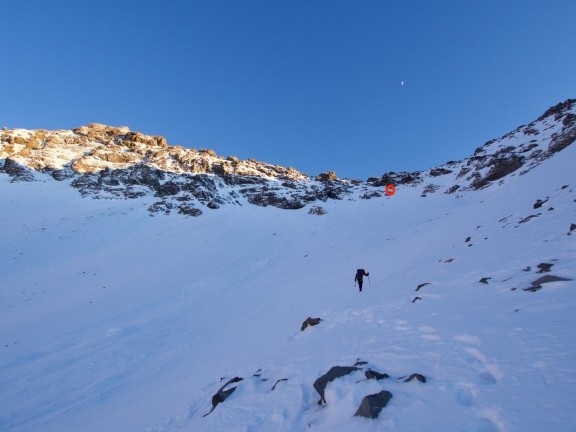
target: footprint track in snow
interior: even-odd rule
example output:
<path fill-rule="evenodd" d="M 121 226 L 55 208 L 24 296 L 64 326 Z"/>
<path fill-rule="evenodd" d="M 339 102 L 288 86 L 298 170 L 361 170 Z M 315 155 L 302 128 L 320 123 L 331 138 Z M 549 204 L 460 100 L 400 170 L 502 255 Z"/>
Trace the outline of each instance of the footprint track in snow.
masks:
<path fill-rule="evenodd" d="M 497 384 L 502 375 L 497 366 L 492 363 L 489 363 L 486 357 L 475 347 L 468 347 L 463 350 L 468 356 L 467 361 L 476 368 L 478 381 L 480 384 L 489 385 Z"/>
<path fill-rule="evenodd" d="M 492 385 L 497 384 L 502 375 L 500 371 L 496 365 L 488 361 L 485 355 L 478 348 L 481 344 L 480 339 L 476 336 L 464 334 L 454 336 L 454 339 L 464 345 L 463 351 L 469 364 L 473 365 L 477 372 L 477 380 L 479 384 L 488 385 Z"/>
<path fill-rule="evenodd" d="M 497 408 L 489 408 L 481 410 L 478 414 L 478 418 L 474 432 L 502 432 L 506 429 L 502 421 L 499 416 Z"/>
<path fill-rule="evenodd" d="M 477 390 L 476 386 L 470 383 L 459 383 L 456 387 L 456 399 L 457 403 L 463 406 L 467 407 L 471 407 L 475 405 L 476 401 Z"/>
<path fill-rule="evenodd" d="M 497 384 L 502 375 L 497 366 L 493 363 L 480 351 L 481 341 L 477 336 L 466 334 L 454 335 L 454 339 L 462 344 L 462 349 L 466 364 L 470 366 L 477 378 L 471 382 L 460 382 L 455 385 L 455 398 L 457 403 L 464 407 L 474 409 L 477 413 L 477 420 L 473 432 L 501 432 L 505 430 L 504 424 L 501 420 L 497 408 L 483 408 L 478 406 L 478 398 L 484 386 Z"/>

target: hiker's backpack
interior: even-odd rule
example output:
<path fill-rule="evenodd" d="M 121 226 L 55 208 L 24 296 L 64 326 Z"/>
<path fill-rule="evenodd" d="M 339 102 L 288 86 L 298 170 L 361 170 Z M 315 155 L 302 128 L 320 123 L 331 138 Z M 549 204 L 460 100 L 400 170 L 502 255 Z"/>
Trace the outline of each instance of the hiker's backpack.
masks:
<path fill-rule="evenodd" d="M 356 278 L 356 280 L 362 280 L 365 273 L 365 270 L 363 269 L 357 269 Z"/>

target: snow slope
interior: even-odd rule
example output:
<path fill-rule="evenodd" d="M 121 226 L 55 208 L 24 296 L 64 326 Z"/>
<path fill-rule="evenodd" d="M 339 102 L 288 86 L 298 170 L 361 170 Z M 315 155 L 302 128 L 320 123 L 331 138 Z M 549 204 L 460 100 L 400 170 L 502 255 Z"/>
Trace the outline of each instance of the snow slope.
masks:
<path fill-rule="evenodd" d="M 433 194 L 421 199 L 419 189 L 399 187 L 394 197 L 326 202 L 327 216 L 252 206 L 227 206 L 198 218 L 148 216 L 145 202 L 83 199 L 63 182 L 10 183 L 7 175 L 0 175 L 0 279 L 0 430 L 5 431 L 454 431 L 576 431 L 575 325 L 576 291 L 576 233 L 568 235 L 570 224 L 576 222 L 576 146 L 570 146 L 533 170 L 506 183 L 458 195 Z M 326 392 L 327 405 L 319 408 L 313 382 L 335 365 L 351 366 L 362 359 L 364 369 L 329 383 Z M 386 389 L 394 396 L 377 420 L 353 416 L 364 396 Z M 212 396 L 225 381 L 236 376 L 244 378 L 234 393 L 208 416 Z M 572 280 L 544 284 L 537 292 L 523 290 L 544 274 Z M 354 272 L 361 266 L 371 273 L 362 294 L 353 285 Z M 363 372 L 369 368 L 392 376 L 385 381 L 364 380 Z M 299 327 L 308 316 L 323 318 L 321 324 L 301 332 Z M 427 383 L 405 382 L 399 378 L 416 372 L 425 375 Z M 553 264 L 549 273 L 537 274 L 539 263 Z M 539 210 L 532 208 L 537 199 L 547 200 Z"/>

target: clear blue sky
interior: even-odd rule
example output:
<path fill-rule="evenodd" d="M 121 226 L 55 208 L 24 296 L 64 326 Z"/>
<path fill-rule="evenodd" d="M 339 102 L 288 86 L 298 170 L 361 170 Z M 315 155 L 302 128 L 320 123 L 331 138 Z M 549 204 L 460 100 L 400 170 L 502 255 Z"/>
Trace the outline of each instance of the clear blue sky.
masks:
<path fill-rule="evenodd" d="M 338 176 L 363 179 L 389 171 L 420 170 L 471 155 L 476 147 L 538 117 L 551 105 L 576 96 L 576 0 L 379 0 L 344 1 L 296 0 L 208 0 L 204 1 L 118 0 L 0 0 L 0 128 L 67 129 L 94 122 L 127 127 L 148 134 L 165 136 L 170 144 L 213 149 L 222 156 L 234 155 L 297 168 L 312 176 L 333 169 Z"/>

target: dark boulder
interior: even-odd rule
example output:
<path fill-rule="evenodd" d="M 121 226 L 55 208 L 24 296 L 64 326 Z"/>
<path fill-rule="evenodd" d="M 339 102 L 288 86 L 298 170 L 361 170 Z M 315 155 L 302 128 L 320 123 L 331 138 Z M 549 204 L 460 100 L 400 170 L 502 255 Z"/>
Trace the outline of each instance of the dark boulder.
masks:
<path fill-rule="evenodd" d="M 301 327 L 301 331 L 303 331 L 309 326 L 314 326 L 319 324 L 322 320 L 319 318 L 314 318 L 308 317 L 303 323 Z"/>
<path fill-rule="evenodd" d="M 366 418 L 373 419 L 377 418 L 384 407 L 386 407 L 388 403 L 393 397 L 392 393 L 388 391 L 382 391 L 375 394 L 369 395 L 364 397 L 358 409 L 354 415 L 357 416 L 361 416 Z"/>
<path fill-rule="evenodd" d="M 543 207 L 541 206 L 549 200 L 547 199 L 545 200 L 537 199 L 536 203 L 533 206 L 534 209 L 537 209 Z"/>
<path fill-rule="evenodd" d="M 552 275 L 547 275 L 539 278 L 531 283 L 531 287 L 523 289 L 525 291 L 535 292 L 541 289 L 543 284 L 552 282 L 563 281 L 571 281 L 572 279 L 560 277 Z"/>
<path fill-rule="evenodd" d="M 318 401 L 318 405 L 325 404 L 326 403 L 324 391 L 329 382 L 358 370 L 361 368 L 354 367 L 350 367 L 334 366 L 325 374 L 319 378 L 314 382 L 313 386 L 320 396 L 320 400 Z"/>
<path fill-rule="evenodd" d="M 550 263 L 541 263 L 537 265 L 537 268 L 540 270 L 536 273 L 543 273 L 550 272 L 554 264 Z"/>
<path fill-rule="evenodd" d="M 413 373 L 405 379 L 404 378 L 404 382 L 409 382 L 415 379 L 422 383 L 426 383 L 427 380 L 426 379 L 423 375 L 417 373 Z"/>
<path fill-rule="evenodd" d="M 373 379 L 378 380 L 380 380 L 385 379 L 390 377 L 389 375 L 385 373 L 384 374 L 368 369 L 370 370 L 365 371 L 365 375 L 367 380 Z"/>

